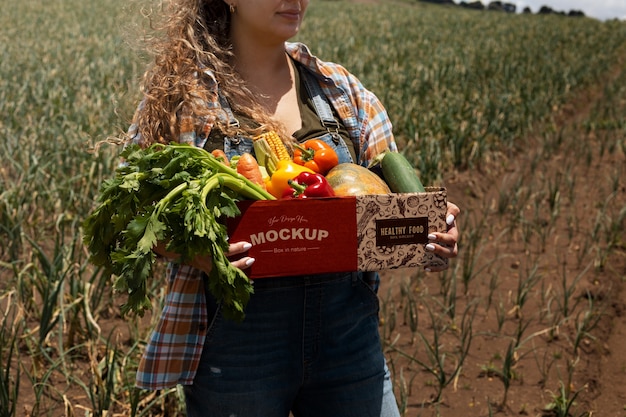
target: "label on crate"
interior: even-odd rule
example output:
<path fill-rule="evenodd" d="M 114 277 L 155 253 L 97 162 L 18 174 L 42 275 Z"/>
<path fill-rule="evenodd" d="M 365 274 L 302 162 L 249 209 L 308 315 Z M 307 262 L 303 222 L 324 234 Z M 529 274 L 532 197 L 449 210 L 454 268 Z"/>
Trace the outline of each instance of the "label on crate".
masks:
<path fill-rule="evenodd" d="M 428 243 L 428 217 L 417 217 L 415 218 L 381 219 L 376 220 L 376 246 L 391 246 L 407 244 Z"/>

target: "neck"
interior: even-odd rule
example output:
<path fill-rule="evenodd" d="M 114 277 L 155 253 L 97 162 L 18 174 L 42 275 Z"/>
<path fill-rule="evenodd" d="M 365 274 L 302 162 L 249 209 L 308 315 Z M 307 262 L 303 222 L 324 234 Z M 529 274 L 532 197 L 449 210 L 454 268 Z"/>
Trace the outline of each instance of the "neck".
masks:
<path fill-rule="evenodd" d="M 291 88 L 293 82 L 289 60 L 284 48 L 284 44 L 276 44 L 270 45 L 259 42 L 233 42 L 235 57 L 235 69 L 245 82 L 247 86 L 254 94 L 258 94 L 260 102 L 266 102 L 268 97 L 273 97 L 275 101 Z M 273 105 L 269 103 L 264 103 L 267 105 Z"/>
<path fill-rule="evenodd" d="M 264 47 L 257 44 L 251 44 L 239 45 L 235 44 L 234 48 L 235 56 L 235 69 L 245 81 L 250 82 L 254 85 L 254 81 L 260 77 L 264 77 L 268 75 L 278 77 L 286 70 L 288 70 L 288 58 L 285 52 L 283 45 L 270 47 Z"/>

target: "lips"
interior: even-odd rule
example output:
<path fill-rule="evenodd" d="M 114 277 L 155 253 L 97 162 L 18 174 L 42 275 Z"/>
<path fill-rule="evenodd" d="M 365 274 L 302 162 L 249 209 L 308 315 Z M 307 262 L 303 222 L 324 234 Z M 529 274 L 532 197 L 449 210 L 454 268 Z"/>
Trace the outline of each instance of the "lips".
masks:
<path fill-rule="evenodd" d="M 279 12 L 278 14 L 284 17 L 292 20 L 296 20 L 300 18 L 301 12 L 301 10 L 297 9 L 289 9 L 291 10 L 287 10 Z"/>

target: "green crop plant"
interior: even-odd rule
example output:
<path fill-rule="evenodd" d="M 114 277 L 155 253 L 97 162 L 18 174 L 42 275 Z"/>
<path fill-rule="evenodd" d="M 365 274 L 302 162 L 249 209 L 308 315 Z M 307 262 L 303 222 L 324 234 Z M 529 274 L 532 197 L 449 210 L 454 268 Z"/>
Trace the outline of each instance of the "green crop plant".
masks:
<path fill-rule="evenodd" d="M 514 302 L 514 309 L 518 318 L 523 316 L 523 309 L 533 289 L 541 280 L 542 276 L 539 270 L 538 262 L 536 262 L 524 272 L 522 270 L 518 275 L 517 285 Z"/>
<path fill-rule="evenodd" d="M 577 397 L 582 390 L 575 391 L 573 392 L 562 383 L 560 383 L 558 392 L 554 393 L 551 393 L 552 401 L 545 406 L 544 410 L 550 413 L 556 417 L 589 417 L 592 415 L 587 412 L 583 412 L 575 414 L 571 414 L 575 405 L 575 401 Z"/>
<path fill-rule="evenodd" d="M 13 372 L 12 362 L 19 354 L 17 351 L 18 346 L 17 339 L 21 333 L 22 321 L 16 321 L 17 315 L 17 309 L 16 304 L 11 303 L 14 292 L 8 292 L 0 297 L 1 302 L 7 301 L 7 307 L 4 311 L 0 311 L 0 370 L 0 407 L 0 417 L 12 417 L 17 416 L 18 399 L 20 388 L 20 381 L 21 373 L 19 367 Z"/>
<path fill-rule="evenodd" d="M 518 376 L 514 369 L 516 363 L 515 354 L 513 343 L 510 343 L 504 356 L 502 359 L 502 365 L 500 368 L 491 362 L 488 364 L 481 367 L 483 374 L 487 376 L 495 376 L 502 382 L 504 390 L 501 401 L 497 405 L 498 409 L 501 410 L 507 405 L 508 395 L 511 386 L 511 382 L 518 377 Z"/>

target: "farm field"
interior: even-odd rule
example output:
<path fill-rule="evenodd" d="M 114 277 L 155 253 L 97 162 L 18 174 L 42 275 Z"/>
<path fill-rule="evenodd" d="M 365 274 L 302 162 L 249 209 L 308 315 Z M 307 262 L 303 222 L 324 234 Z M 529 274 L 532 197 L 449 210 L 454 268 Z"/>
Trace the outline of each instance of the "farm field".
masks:
<path fill-rule="evenodd" d="M 626 22 L 464 10 L 411 1 L 313 1 L 299 39 L 307 43 L 318 57 L 343 63 L 382 99 L 394 123 L 398 144 L 419 170 L 425 184 L 446 186 L 449 198 L 462 208 L 460 254 L 445 273 L 428 274 L 415 270 L 385 271 L 380 291 L 381 333 L 402 416 L 580 416 L 626 417 L 626 289 Z M 153 284 L 154 316 L 122 318 L 119 314 L 120 295 L 111 293 L 111 279 L 89 265 L 81 237 L 81 221 L 93 207 L 100 183 L 114 173 L 119 149 L 106 144 L 94 151 L 96 142 L 122 135 L 139 99 L 138 80 L 147 58 L 136 44 L 150 1 L 103 0 L 96 2 L 53 0 L 43 3 L 8 0 L 0 19 L 0 340 L 0 416 L 185 416 L 181 390 L 147 393 L 133 388 L 134 372 L 165 288 L 159 278 Z"/>

